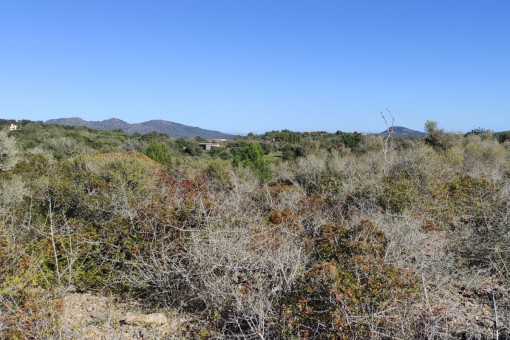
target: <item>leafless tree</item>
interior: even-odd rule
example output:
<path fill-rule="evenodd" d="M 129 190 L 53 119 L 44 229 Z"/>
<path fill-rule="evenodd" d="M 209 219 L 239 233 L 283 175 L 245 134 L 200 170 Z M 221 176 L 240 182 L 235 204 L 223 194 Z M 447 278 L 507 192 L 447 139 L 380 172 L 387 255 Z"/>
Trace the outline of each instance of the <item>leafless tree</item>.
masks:
<path fill-rule="evenodd" d="M 394 118 L 391 112 L 387 108 L 387 111 L 391 118 L 391 124 L 389 124 L 383 112 L 381 112 L 381 116 L 385 123 L 386 127 L 386 128 L 383 146 L 383 153 L 386 160 L 386 156 L 388 152 L 390 146 L 390 142 L 392 135 L 394 132 Z"/>

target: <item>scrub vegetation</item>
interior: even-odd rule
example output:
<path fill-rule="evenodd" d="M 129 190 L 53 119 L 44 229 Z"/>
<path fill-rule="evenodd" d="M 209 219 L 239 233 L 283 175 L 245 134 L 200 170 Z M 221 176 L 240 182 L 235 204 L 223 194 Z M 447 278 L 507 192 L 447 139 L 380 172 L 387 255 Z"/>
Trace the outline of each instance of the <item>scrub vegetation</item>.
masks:
<path fill-rule="evenodd" d="M 8 121 L 1 121 L 0 144 L 0 339 L 62 339 L 74 337 L 62 320 L 63 300 L 70 290 L 141 301 L 149 310 L 182 315 L 178 331 L 167 338 L 234 339 L 501 339 L 510 338 L 510 143 L 508 136 L 478 128 L 465 135 L 447 133 L 429 120 L 424 138 L 399 139 L 355 133 L 300 133 L 283 130 L 236 138 L 206 153 L 193 138 L 173 139 L 164 134 L 127 134 L 119 130 L 97 131 L 81 127 L 67 127 L 22 121 L 16 131 L 7 132 Z"/>

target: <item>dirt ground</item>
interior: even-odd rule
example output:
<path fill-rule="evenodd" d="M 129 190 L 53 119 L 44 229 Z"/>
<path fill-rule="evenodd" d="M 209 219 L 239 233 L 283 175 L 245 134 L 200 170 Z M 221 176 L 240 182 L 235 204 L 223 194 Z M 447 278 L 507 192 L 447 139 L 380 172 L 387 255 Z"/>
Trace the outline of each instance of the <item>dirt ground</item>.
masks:
<path fill-rule="evenodd" d="M 152 312 L 144 311 L 140 303 L 134 301 L 124 302 L 112 297 L 102 296 L 87 292 L 70 292 L 63 299 L 63 315 L 62 324 L 65 338 L 94 340 L 101 339 L 110 340 L 139 339 L 143 340 L 154 339 L 179 339 L 179 326 L 184 323 L 184 318 L 180 317 L 175 313 L 169 312 Z"/>

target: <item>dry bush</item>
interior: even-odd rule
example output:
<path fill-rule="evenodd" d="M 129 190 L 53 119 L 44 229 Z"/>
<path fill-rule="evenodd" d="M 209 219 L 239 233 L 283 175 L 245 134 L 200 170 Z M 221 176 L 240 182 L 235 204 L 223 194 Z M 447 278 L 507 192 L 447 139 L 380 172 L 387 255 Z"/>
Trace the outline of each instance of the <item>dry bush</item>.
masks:
<path fill-rule="evenodd" d="M 278 329 L 279 298 L 292 284 L 296 276 L 302 272 L 306 255 L 297 224 L 288 225 L 285 221 L 269 221 L 265 215 L 266 209 L 275 209 L 283 204 L 271 203 L 271 198 L 264 204 L 258 201 L 260 197 L 268 199 L 264 191 L 254 190 L 253 184 L 258 183 L 257 177 L 248 177 L 248 181 L 241 180 L 236 173 L 232 173 L 228 191 L 213 192 L 195 182 L 172 180 L 167 190 L 165 201 L 172 203 L 165 219 L 162 215 L 148 216 L 140 221 L 144 236 L 143 245 L 130 253 L 131 260 L 124 262 L 125 269 L 120 275 L 122 281 L 151 299 L 190 311 L 209 320 L 208 326 L 211 332 L 220 332 L 227 336 L 249 338 L 254 337 L 261 338 L 274 337 Z"/>
<path fill-rule="evenodd" d="M 312 258 L 304 275 L 297 280 L 293 290 L 286 294 L 283 302 L 285 308 L 283 314 L 285 322 L 283 333 L 285 338 L 305 338 L 322 339 L 335 338 L 342 339 L 399 338 L 416 335 L 408 308 L 414 299 L 414 278 L 410 273 L 385 262 L 383 258 L 388 239 L 370 221 L 364 220 L 347 228 L 337 225 L 325 225 L 315 237 L 309 239 Z"/>
<path fill-rule="evenodd" d="M 388 237 L 388 244 L 384 258 L 387 263 L 411 272 L 417 277 L 418 293 L 420 300 L 411 306 L 409 313 L 411 317 L 413 326 L 418 337 L 425 339 L 440 338 L 448 337 L 455 319 L 466 319 L 458 291 L 463 284 L 467 286 L 465 271 L 458 268 L 455 254 L 450 249 L 446 232 L 429 229 L 431 222 L 422 214 L 406 213 L 401 215 L 385 214 L 378 214 L 371 217 Z"/>
<path fill-rule="evenodd" d="M 464 149 L 464 153 L 463 172 L 471 176 L 476 177 L 483 176 L 495 181 L 503 180 L 508 161 L 508 155 L 503 146 L 494 140 L 482 140 L 478 135 L 471 135 L 466 138 Z"/>
<path fill-rule="evenodd" d="M 28 193 L 28 191 L 22 179 L 18 176 L 14 176 L 0 184 L 0 223 L 5 227 L 0 230 L 0 236 L 14 236 L 15 231 L 11 229 L 7 230 L 7 226 L 12 226 L 16 224 L 16 218 L 13 212 L 17 205 L 21 203 Z"/>
<path fill-rule="evenodd" d="M 125 218 L 132 220 L 137 216 L 139 210 L 146 208 L 152 200 L 153 195 L 156 190 L 156 175 L 159 170 L 158 164 L 147 157 L 134 152 L 125 152 L 127 153 L 107 154 L 103 154 L 91 157 L 82 164 L 78 159 L 73 167 L 82 167 L 92 181 L 96 175 L 99 181 L 107 183 L 108 187 L 100 188 L 98 195 L 104 195 L 103 206 L 91 206 L 90 210 L 99 210 L 110 215 L 112 219 Z M 94 186 L 82 189 L 91 190 L 94 195 Z M 95 199 L 94 205 L 99 202 Z"/>

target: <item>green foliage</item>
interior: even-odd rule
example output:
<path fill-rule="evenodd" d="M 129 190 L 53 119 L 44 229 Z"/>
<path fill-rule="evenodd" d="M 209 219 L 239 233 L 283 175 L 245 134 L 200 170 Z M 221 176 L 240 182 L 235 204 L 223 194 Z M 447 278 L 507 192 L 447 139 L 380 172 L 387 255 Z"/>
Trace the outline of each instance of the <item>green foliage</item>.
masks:
<path fill-rule="evenodd" d="M 80 154 L 92 154 L 98 152 L 114 152 L 123 149 L 124 145 L 128 144 L 134 145 L 147 142 L 140 140 L 140 136 L 136 135 L 131 136 L 119 130 L 97 131 L 84 127 L 49 125 L 44 124 L 40 122 L 28 122 L 19 129 L 12 132 L 16 134 L 20 145 L 24 150 L 29 152 L 46 154 L 59 160 L 70 158 Z"/>
<path fill-rule="evenodd" d="M 510 131 L 506 131 L 497 134 L 497 140 L 501 143 L 503 143 L 509 140 L 510 140 Z"/>
<path fill-rule="evenodd" d="M 27 182 L 31 182 L 38 178 L 42 177 L 50 172 L 50 162 L 44 155 L 38 154 L 27 154 L 17 163 L 16 167 L 12 171 L 13 173 L 18 175 L 24 178 Z"/>
<path fill-rule="evenodd" d="M 286 160 L 293 160 L 297 158 L 297 157 L 304 156 L 304 151 L 301 147 L 297 146 L 293 146 L 289 144 L 287 144 L 283 147 L 282 152 L 282 158 Z"/>
<path fill-rule="evenodd" d="M 432 133 L 438 129 L 438 123 L 435 121 L 427 120 L 425 123 L 424 128 L 427 133 Z"/>
<path fill-rule="evenodd" d="M 160 143 L 154 140 L 149 145 L 146 149 L 144 153 L 145 155 L 154 160 L 164 165 L 170 165 L 172 160 L 169 150 L 166 144 L 162 143 Z"/>
<path fill-rule="evenodd" d="M 155 132 L 156 131 L 151 131 L 153 132 L 146 133 L 139 137 L 142 141 L 149 143 L 156 140 L 156 141 L 163 142 L 168 141 L 170 137 L 167 134 Z M 134 135 L 137 136 L 138 134 Z"/>
<path fill-rule="evenodd" d="M 202 154 L 202 149 L 197 142 L 193 139 L 181 137 L 176 140 L 176 147 L 179 152 L 190 156 L 198 156 Z"/>
<path fill-rule="evenodd" d="M 33 224 L 40 233 L 28 237 L 35 237 L 29 248 L 29 253 L 38 254 L 39 268 L 45 276 L 45 280 L 54 284 L 64 281 L 73 283 L 83 288 L 107 285 L 113 274 L 125 270 L 125 264 L 134 248 L 142 245 L 132 240 L 139 239 L 140 217 L 151 203 L 156 181 L 157 163 L 140 154 L 132 152 L 119 154 L 107 154 L 90 157 L 84 157 L 57 164 L 50 165 L 52 174 L 51 180 L 45 176 L 36 180 L 32 191 L 35 196 L 31 199 Z M 111 288 L 123 289 L 124 285 L 120 284 Z M 104 261 L 104 256 L 110 257 L 112 261 Z M 68 268 L 65 272 L 61 268 Z"/>
<path fill-rule="evenodd" d="M 207 180 L 212 184 L 221 188 L 225 188 L 229 185 L 231 176 L 230 169 L 231 171 L 231 166 L 230 162 L 226 161 L 218 160 L 217 159 L 208 163 L 207 168 L 206 166 L 205 172 L 207 176 Z"/>
<path fill-rule="evenodd" d="M 405 178 L 408 176 L 397 175 L 385 178 L 384 183 L 384 190 L 382 194 L 379 198 L 379 203 L 383 209 L 393 213 L 401 213 L 412 206 L 414 194 L 418 194 L 413 190 L 413 184 L 411 179 Z"/>
<path fill-rule="evenodd" d="M 484 128 L 478 127 L 480 128 L 473 129 L 466 134 L 466 136 L 469 135 L 473 134 L 476 135 L 481 135 L 485 134 L 490 130 L 488 130 Z"/>
<path fill-rule="evenodd" d="M 262 143 L 260 144 L 262 148 L 265 155 L 267 155 L 273 152 L 274 150 L 274 148 L 272 144 L 268 143 Z"/>
<path fill-rule="evenodd" d="M 241 149 L 236 153 L 232 162 L 233 166 L 236 167 L 241 165 L 250 168 L 257 176 L 261 182 L 265 182 L 271 178 L 272 174 L 267 162 L 264 158 L 264 152 L 260 144 L 252 143 L 248 143 L 245 147 Z"/>
<path fill-rule="evenodd" d="M 433 130 L 424 137 L 424 140 L 426 144 L 431 146 L 432 147 L 437 151 L 445 151 L 452 147 L 453 143 L 452 138 L 441 129 L 442 130 Z"/>
<path fill-rule="evenodd" d="M 227 150 L 222 150 L 218 153 L 218 157 L 223 160 L 229 160 L 233 159 L 233 155 Z"/>
<path fill-rule="evenodd" d="M 301 134 L 287 130 L 282 131 L 278 133 L 278 131 L 274 136 L 276 140 L 293 144 L 293 143 L 297 143 L 299 142 L 301 138 Z"/>
<path fill-rule="evenodd" d="M 341 131 L 337 131 L 335 134 L 338 138 L 338 140 L 344 144 L 346 146 L 352 149 L 356 149 L 362 140 L 362 136 L 361 134 L 356 132 L 352 133 L 346 133 Z"/>
<path fill-rule="evenodd" d="M 442 198 L 442 206 L 445 206 L 444 214 L 453 218 L 453 216 L 469 216 L 473 219 L 483 219 L 488 207 L 495 204 L 495 199 L 499 193 L 499 188 L 486 178 L 474 178 L 468 175 L 459 177 L 443 184 L 444 195 Z"/>

